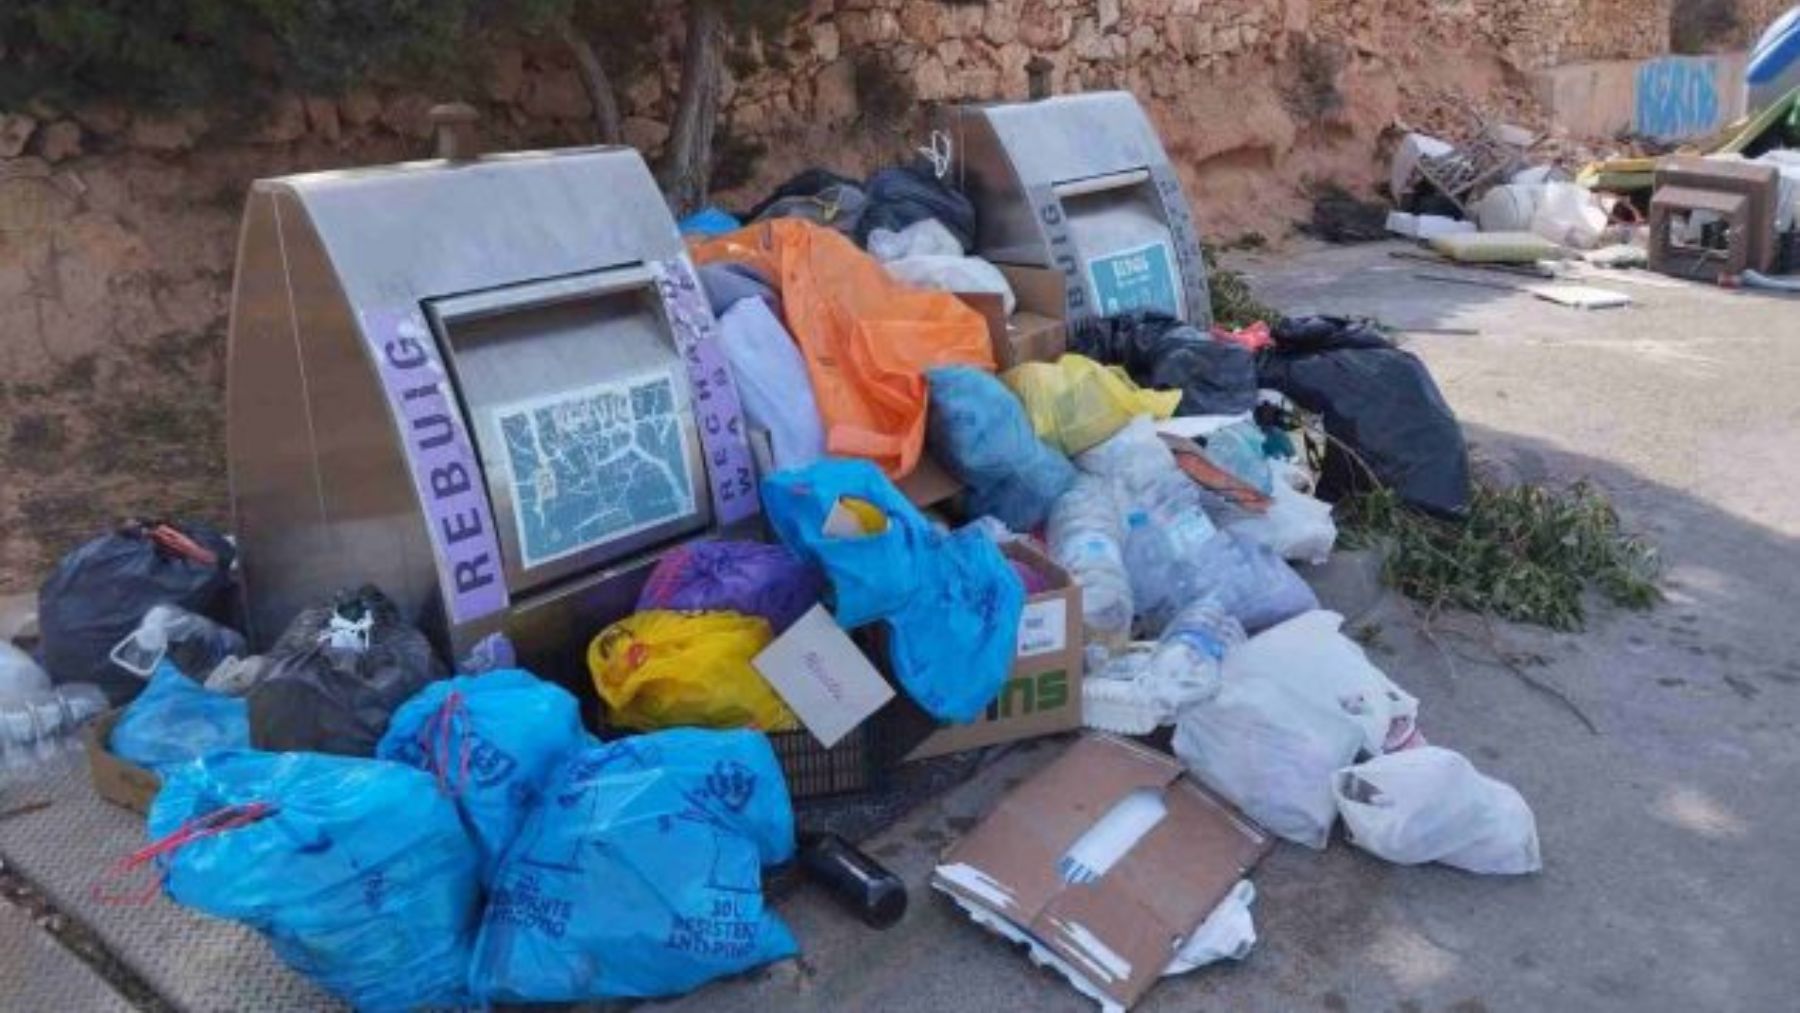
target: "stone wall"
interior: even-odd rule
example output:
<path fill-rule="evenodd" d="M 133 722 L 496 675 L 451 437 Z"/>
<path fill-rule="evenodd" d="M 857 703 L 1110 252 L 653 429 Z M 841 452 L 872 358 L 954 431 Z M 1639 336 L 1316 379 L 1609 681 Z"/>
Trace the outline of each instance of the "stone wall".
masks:
<path fill-rule="evenodd" d="M 246 185 L 257 177 L 423 156 L 429 146 L 425 112 L 435 98 L 471 100 L 483 110 L 482 135 L 490 148 L 570 145 L 591 140 L 590 105 L 570 60 L 554 43 L 498 43 L 489 67 L 458 96 L 377 87 L 340 96 L 285 97 L 254 116 L 214 109 L 150 116 L 105 103 L 63 110 L 41 102 L 0 114 L 0 474 L 0 592 L 28 588 L 58 554 L 114 517 L 139 513 L 225 518 L 221 400 L 225 325 L 239 214 Z M 1035 59 L 1053 91 L 1128 87 L 1146 103 L 1182 173 L 1199 222 L 1213 240 L 1281 233 L 1305 211 L 1304 187 L 1319 179 L 1365 188 L 1377 178 L 1382 140 L 1397 119 L 1430 124 L 1453 93 L 1526 117 L 1519 69 L 1567 59 L 1649 55 L 1665 42 L 1667 17 L 1643 17 L 1644 0 L 1000 0 L 817 0 L 783 37 L 756 41 L 734 60 L 726 85 L 723 146 L 740 173 L 721 201 L 743 205 L 792 172 L 814 163 L 862 173 L 919 144 L 926 106 L 939 101 L 1024 98 Z M 667 135 L 680 48 L 679 0 L 653 0 L 663 30 L 646 37 L 655 71 L 619 84 L 628 140 L 654 157 Z"/>

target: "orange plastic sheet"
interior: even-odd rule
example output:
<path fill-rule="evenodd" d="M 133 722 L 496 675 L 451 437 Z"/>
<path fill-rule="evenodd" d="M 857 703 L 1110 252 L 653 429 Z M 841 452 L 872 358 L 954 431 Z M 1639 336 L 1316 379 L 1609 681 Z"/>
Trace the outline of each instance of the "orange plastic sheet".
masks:
<path fill-rule="evenodd" d="M 690 245 L 697 263 L 740 262 L 763 271 L 779 288 L 787 326 L 805 358 L 826 433 L 827 450 L 834 455 L 867 458 L 895 480 L 910 473 L 919 461 L 924 436 L 928 401 L 926 370 L 955 363 L 992 371 L 996 368 L 985 318 L 949 293 L 910 288 L 891 278 L 879 263 L 836 231 L 796 219 L 775 219 Z"/>

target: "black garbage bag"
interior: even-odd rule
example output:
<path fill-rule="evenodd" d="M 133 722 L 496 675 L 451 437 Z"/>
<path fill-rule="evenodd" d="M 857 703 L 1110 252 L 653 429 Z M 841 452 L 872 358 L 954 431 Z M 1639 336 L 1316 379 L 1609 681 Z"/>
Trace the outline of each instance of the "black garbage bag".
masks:
<path fill-rule="evenodd" d="M 44 666 L 56 683 L 90 682 L 99 685 L 114 706 L 127 703 L 145 688 L 145 681 L 112 663 L 109 656 L 116 646 L 134 631 L 153 605 L 170 604 L 221 622 L 228 618 L 230 570 L 235 553 L 231 543 L 220 533 L 198 522 L 157 522 L 133 520 L 65 555 L 39 589 L 38 615 Z"/>
<path fill-rule="evenodd" d="M 911 165 L 881 170 L 871 177 L 865 187 L 868 200 L 856 227 L 855 238 L 860 246 L 867 247 L 870 234 L 878 228 L 896 232 L 927 218 L 937 219 L 959 240 L 965 253 L 973 250 L 976 239 L 976 211 L 968 197 L 938 178 L 928 163 L 919 162 Z"/>
<path fill-rule="evenodd" d="M 805 170 L 779 186 L 763 201 L 752 209 L 745 220 L 756 222 L 777 218 L 798 217 L 835 230 L 845 235 L 854 236 L 868 200 L 861 183 L 829 170 L 814 168 Z"/>
<path fill-rule="evenodd" d="M 1279 391 L 1305 410 L 1321 414 L 1333 443 L 1328 450 L 1317 494 L 1330 502 L 1370 486 L 1369 471 L 1380 484 L 1393 488 L 1403 501 L 1427 513 L 1459 519 L 1469 507 L 1470 477 L 1467 453 L 1460 425 L 1422 361 L 1395 346 L 1369 322 L 1324 316 L 1282 319 L 1273 329 L 1274 346 L 1262 353 L 1258 365 L 1261 385 Z M 1336 443 L 1345 444 L 1368 465 L 1366 470 Z"/>
<path fill-rule="evenodd" d="M 261 750 L 314 752 L 371 757 L 395 709 L 429 683 L 448 674 L 423 634 L 402 620 L 394 603 L 376 588 L 366 586 L 357 591 L 340 595 L 330 604 L 301 612 L 270 650 L 268 672 L 248 695 L 251 745 Z"/>
<path fill-rule="evenodd" d="M 1179 415 L 1226 415 L 1252 411 L 1256 405 L 1257 373 L 1254 355 L 1241 346 L 1218 340 L 1164 312 L 1138 311 L 1106 318 L 1090 320 L 1077 325 L 1071 337 L 1069 350 L 1100 362 L 1123 367 L 1140 386 L 1182 390 L 1183 396 L 1175 412 Z"/>
<path fill-rule="evenodd" d="M 810 168 L 800 172 L 778 186 L 766 197 L 743 216 L 743 220 L 752 221 L 761 218 L 778 202 L 792 197 L 814 197 L 835 187 L 844 186 L 860 187 L 859 181 L 827 169 L 819 168 Z"/>

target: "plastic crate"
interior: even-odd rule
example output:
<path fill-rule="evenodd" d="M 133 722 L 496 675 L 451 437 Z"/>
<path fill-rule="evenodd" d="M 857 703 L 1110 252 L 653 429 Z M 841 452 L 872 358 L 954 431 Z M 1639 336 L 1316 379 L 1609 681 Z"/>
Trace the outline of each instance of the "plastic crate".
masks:
<path fill-rule="evenodd" d="M 796 800 L 822 798 L 868 791 L 877 787 L 884 764 L 880 749 L 879 721 L 869 721 L 847 733 L 832 749 L 826 749 L 806 730 L 770 733 L 768 737 L 787 779 L 790 797 Z"/>

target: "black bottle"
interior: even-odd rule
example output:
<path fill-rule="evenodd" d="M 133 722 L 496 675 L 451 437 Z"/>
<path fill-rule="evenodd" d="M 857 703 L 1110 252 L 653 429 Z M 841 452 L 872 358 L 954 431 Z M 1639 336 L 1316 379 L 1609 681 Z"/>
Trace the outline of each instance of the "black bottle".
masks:
<path fill-rule="evenodd" d="M 901 879 L 837 834 L 803 834 L 800 840 L 799 864 L 808 878 L 822 886 L 837 899 L 840 904 L 872 928 L 885 929 L 897 923 L 904 915 L 907 905 L 907 890 Z"/>

